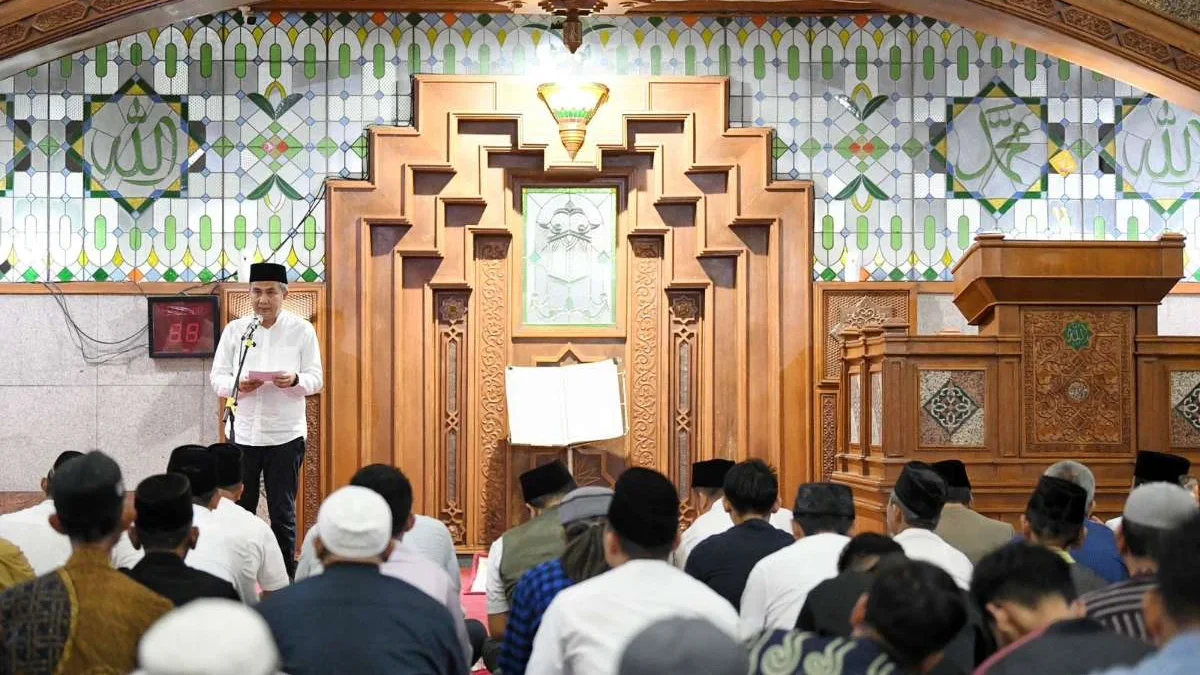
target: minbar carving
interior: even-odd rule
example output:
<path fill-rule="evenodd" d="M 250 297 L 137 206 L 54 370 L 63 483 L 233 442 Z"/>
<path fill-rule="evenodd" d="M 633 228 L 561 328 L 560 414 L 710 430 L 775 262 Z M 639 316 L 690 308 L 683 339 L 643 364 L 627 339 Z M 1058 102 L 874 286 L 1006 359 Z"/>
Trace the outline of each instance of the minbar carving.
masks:
<path fill-rule="evenodd" d="M 443 474 L 442 487 L 443 491 L 439 516 L 448 528 L 456 545 L 466 545 L 467 535 L 464 519 L 463 480 L 464 419 L 467 415 L 462 402 L 466 400 L 467 366 L 470 362 L 466 347 L 467 317 L 469 295 L 465 292 L 454 291 L 437 293 L 435 303 L 437 309 L 439 350 L 438 374 L 441 428 L 439 436 L 439 454 Z"/>
<path fill-rule="evenodd" d="M 1023 395 L 1026 419 L 1025 452 L 1123 452 L 1131 449 L 1132 381 L 1132 353 L 1133 315 L 1132 310 L 1026 309 L 1023 313 L 1022 357 L 1023 361 Z"/>
<path fill-rule="evenodd" d="M 478 454 L 482 479 L 482 489 L 479 510 L 485 536 L 489 542 L 500 536 L 506 528 L 505 490 L 507 473 L 506 454 L 506 418 L 504 372 L 507 366 L 508 326 L 507 321 L 506 262 L 510 242 L 502 238 L 485 238 L 476 241 L 476 257 L 479 321 L 480 325 L 479 354 L 476 367 L 479 384 L 478 432 Z"/>
<path fill-rule="evenodd" d="M 633 281 L 633 326 L 630 349 L 632 357 L 628 375 L 631 383 L 630 430 L 631 459 L 633 466 L 657 468 L 656 452 L 659 442 L 659 355 L 661 312 L 662 261 L 663 243 L 660 238 L 640 238 L 634 240 L 632 246 L 634 270 Z"/>

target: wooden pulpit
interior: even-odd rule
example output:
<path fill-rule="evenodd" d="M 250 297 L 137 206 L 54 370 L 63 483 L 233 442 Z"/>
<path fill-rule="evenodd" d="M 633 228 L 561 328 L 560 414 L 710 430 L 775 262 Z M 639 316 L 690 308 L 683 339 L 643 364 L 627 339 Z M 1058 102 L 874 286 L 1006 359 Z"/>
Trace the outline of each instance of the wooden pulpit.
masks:
<path fill-rule="evenodd" d="M 1186 453 L 1200 449 L 1200 339 L 1157 336 L 1157 306 L 1183 275 L 1184 236 L 1171 233 L 1149 242 L 1011 241 L 998 234 L 981 235 L 955 267 L 955 305 L 980 334 L 910 335 L 907 322 L 844 332 L 842 388 L 847 394 L 841 415 L 844 434 L 834 479 L 853 486 L 860 508 L 860 528 L 882 529 L 888 491 L 906 461 L 959 458 L 967 464 L 978 509 L 1016 523 L 1039 475 L 1053 462 L 1075 458 L 1091 467 L 1097 478 L 1097 513 L 1118 513 L 1130 483 L 1133 456 L 1141 448 Z"/>

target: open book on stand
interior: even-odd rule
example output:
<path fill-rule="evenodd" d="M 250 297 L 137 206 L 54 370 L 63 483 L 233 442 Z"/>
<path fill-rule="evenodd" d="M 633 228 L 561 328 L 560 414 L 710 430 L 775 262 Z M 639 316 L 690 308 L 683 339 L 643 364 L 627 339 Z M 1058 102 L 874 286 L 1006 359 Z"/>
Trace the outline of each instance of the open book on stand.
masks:
<path fill-rule="evenodd" d="M 506 389 L 510 444 L 517 445 L 563 447 L 622 437 L 626 432 L 621 389 L 621 378 L 616 361 L 611 359 L 599 362 L 555 367 L 527 367 L 509 366 L 506 372 Z"/>

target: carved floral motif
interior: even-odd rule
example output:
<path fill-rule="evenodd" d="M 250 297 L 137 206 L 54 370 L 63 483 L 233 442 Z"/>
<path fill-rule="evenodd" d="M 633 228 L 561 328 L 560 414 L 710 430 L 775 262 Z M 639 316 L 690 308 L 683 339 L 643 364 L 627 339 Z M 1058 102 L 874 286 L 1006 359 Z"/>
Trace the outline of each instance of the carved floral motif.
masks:
<path fill-rule="evenodd" d="M 837 407 L 835 394 L 821 394 L 821 466 L 823 479 L 827 481 L 836 469 L 837 439 Z"/>
<path fill-rule="evenodd" d="M 500 536 L 505 528 L 506 463 L 505 450 L 506 417 L 504 375 L 507 364 L 508 331 L 506 286 L 508 282 L 506 263 L 508 240 L 485 237 L 476 242 L 476 265 L 478 277 L 479 311 L 479 357 L 477 362 L 478 398 L 478 440 L 480 472 L 483 478 L 479 507 L 483 541 L 491 541 Z"/>
<path fill-rule="evenodd" d="M 633 282 L 634 312 L 631 340 L 632 361 L 630 370 L 631 386 L 631 460 L 634 466 L 657 467 L 659 378 L 658 370 L 662 241 L 658 239 L 638 239 L 633 242 L 634 266 Z"/>
<path fill-rule="evenodd" d="M 1065 23 L 1069 25 L 1080 29 L 1104 39 L 1111 37 L 1114 31 L 1112 23 L 1104 18 L 1075 7 L 1071 7 L 1064 10 L 1062 15 Z"/>
<path fill-rule="evenodd" d="M 826 330 L 824 345 L 824 378 L 829 379 L 839 378 L 841 366 L 842 331 L 849 328 L 861 328 L 865 326 L 878 326 L 891 319 L 909 321 L 909 295 L 907 290 L 864 293 L 826 292 L 824 313 Z"/>
<path fill-rule="evenodd" d="M 1025 452 L 1121 452 L 1130 450 L 1132 432 L 1128 420 L 1133 420 L 1132 385 L 1132 312 L 1128 310 L 1027 310 L 1023 312 L 1022 357 L 1023 367 L 1022 383 L 1026 425 Z M 1080 324 L 1088 326 L 1088 340 L 1084 341 Z"/>
<path fill-rule="evenodd" d="M 670 362 L 671 370 L 670 404 L 672 433 L 670 442 L 673 471 L 681 502 L 687 502 L 691 463 L 697 459 L 698 433 L 696 414 L 699 396 L 700 370 L 699 327 L 698 323 L 702 297 L 701 293 L 696 291 L 668 292 L 670 306 L 671 344 Z"/>

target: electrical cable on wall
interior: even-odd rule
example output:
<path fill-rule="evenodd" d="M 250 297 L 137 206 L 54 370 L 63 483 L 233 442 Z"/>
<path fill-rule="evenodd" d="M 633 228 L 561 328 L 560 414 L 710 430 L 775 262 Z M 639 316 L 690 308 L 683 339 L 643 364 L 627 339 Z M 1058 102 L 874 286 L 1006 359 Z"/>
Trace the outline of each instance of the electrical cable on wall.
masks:
<path fill-rule="evenodd" d="M 63 315 L 71 336 L 85 363 L 89 365 L 99 365 L 108 363 L 124 355 L 143 349 L 145 345 L 144 337 L 150 330 L 149 320 L 131 334 L 112 340 L 107 340 L 91 335 L 81 327 L 72 315 L 64 294 L 57 283 L 43 281 L 43 285 L 55 301 Z M 306 220 L 311 217 L 318 204 L 325 199 L 326 183 L 322 182 L 320 189 L 306 211 L 264 259 L 268 261 L 297 236 Z M 177 295 L 190 295 L 195 290 L 207 288 L 210 295 L 216 293 L 219 284 L 233 280 L 239 275 L 232 273 L 179 290 Z M 144 298 L 148 295 L 139 282 L 130 281 Z"/>

